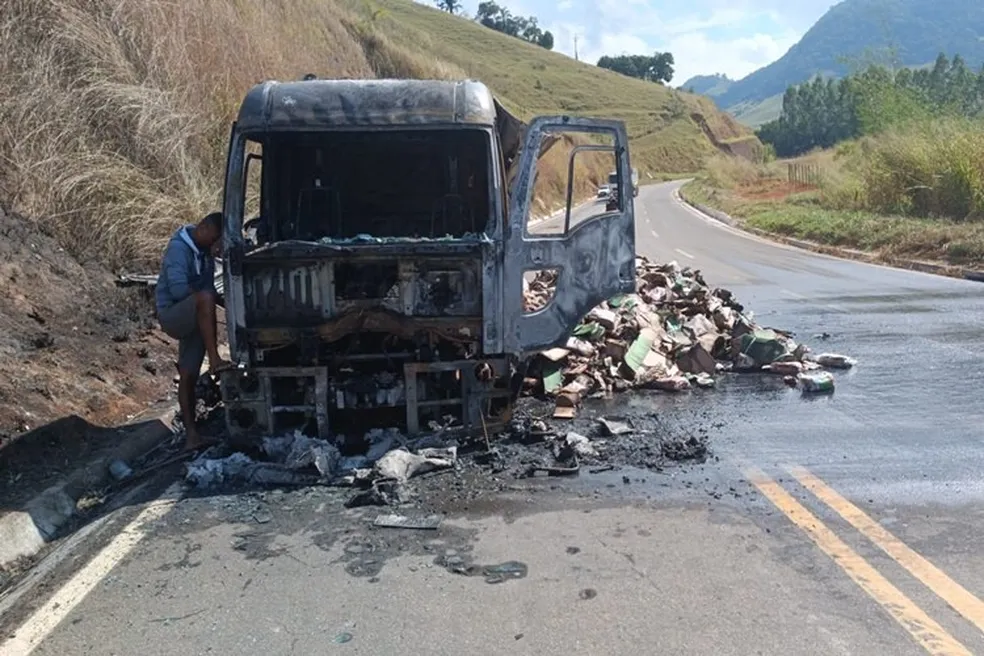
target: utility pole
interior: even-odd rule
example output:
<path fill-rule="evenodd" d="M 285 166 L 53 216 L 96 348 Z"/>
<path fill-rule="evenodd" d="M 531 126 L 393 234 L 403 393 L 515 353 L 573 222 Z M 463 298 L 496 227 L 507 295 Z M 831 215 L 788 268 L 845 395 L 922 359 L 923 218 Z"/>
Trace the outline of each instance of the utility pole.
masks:
<path fill-rule="evenodd" d="M 578 52 L 578 36 L 576 33 L 574 36 L 574 57 L 576 61 L 579 61 Z"/>

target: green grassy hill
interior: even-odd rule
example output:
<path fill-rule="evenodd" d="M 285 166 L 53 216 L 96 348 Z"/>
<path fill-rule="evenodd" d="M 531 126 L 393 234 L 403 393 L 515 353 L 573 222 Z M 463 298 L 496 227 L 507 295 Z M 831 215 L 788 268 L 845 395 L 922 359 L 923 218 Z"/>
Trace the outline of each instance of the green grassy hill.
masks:
<path fill-rule="evenodd" d="M 782 109 L 783 94 L 778 94 L 762 101 L 742 103 L 729 108 L 729 112 L 743 124 L 753 128 L 757 128 L 766 123 L 779 117 Z"/>

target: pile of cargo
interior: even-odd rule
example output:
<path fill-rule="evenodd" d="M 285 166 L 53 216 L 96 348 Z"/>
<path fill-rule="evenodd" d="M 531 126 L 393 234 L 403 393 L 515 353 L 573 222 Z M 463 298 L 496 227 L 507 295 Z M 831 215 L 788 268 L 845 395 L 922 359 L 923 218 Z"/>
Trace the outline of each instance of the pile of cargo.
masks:
<path fill-rule="evenodd" d="M 613 298 L 594 308 L 574 330 L 565 345 L 542 352 L 524 385 L 526 393 L 551 395 L 557 398 L 556 417 L 573 417 L 582 398 L 641 388 L 678 392 L 697 387 L 714 387 L 715 376 L 728 372 L 766 372 L 783 376 L 788 383 L 809 392 L 832 391 L 833 379 L 823 368 L 850 368 L 856 363 L 852 358 L 828 353 L 813 355 L 808 347 L 796 343 L 791 332 L 758 326 L 729 290 L 708 287 L 698 270 L 680 267 L 676 262 L 657 264 L 642 256 L 636 258 L 637 293 Z M 553 272 L 541 272 L 524 288 L 527 311 L 543 307 L 549 299 L 556 281 Z"/>

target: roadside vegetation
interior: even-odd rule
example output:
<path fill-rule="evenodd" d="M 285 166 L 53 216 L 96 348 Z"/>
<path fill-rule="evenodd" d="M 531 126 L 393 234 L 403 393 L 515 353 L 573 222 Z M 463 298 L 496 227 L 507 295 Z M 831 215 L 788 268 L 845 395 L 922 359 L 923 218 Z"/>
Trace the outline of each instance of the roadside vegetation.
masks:
<path fill-rule="evenodd" d="M 701 178 L 682 189 L 685 198 L 719 209 L 760 230 L 834 246 L 870 251 L 888 258 L 908 258 L 937 261 L 964 266 L 982 266 L 984 259 L 984 121 L 956 118 L 902 123 L 878 135 L 867 136 L 797 158 L 757 165 L 742 159 L 720 156 L 711 160 Z"/>
<path fill-rule="evenodd" d="M 773 146 L 777 155 L 784 157 L 797 156 L 816 148 L 828 148 L 840 142 L 868 135 L 880 134 L 896 126 L 918 124 L 940 119 L 971 118 L 984 116 L 984 69 L 977 73 L 973 72 L 958 54 L 951 60 L 941 53 L 931 68 L 893 70 L 882 66 L 870 66 L 861 72 L 838 80 L 814 78 L 812 82 L 790 87 L 783 96 L 780 118 L 760 126 L 757 133 L 762 141 Z"/>
<path fill-rule="evenodd" d="M 876 252 L 884 257 L 934 260 L 964 266 L 980 266 L 984 261 L 984 74 L 972 74 L 959 56 L 950 60 L 941 54 L 931 69 L 894 71 L 875 66 L 838 82 L 818 80 L 786 91 L 782 116 L 757 132 L 771 152 L 790 158 L 759 165 L 723 156 L 710 161 L 701 180 L 683 190 L 684 196 L 730 213 L 758 229 L 830 245 Z"/>
<path fill-rule="evenodd" d="M 643 174 L 697 170 L 716 149 L 690 116 L 700 114 L 720 140 L 751 137 L 750 132 L 715 109 L 710 101 L 592 67 L 457 16 L 405 0 L 338 0 L 272 0 L 260 4 L 220 0 L 189 0 L 179 3 L 148 3 L 129 0 L 9 0 L 0 5 L 0 168 L 0 204 L 44 224 L 73 255 L 115 267 L 153 266 L 167 235 L 181 222 L 194 220 L 219 204 L 228 126 L 246 89 L 263 79 L 298 79 L 308 72 L 324 77 L 476 78 L 485 81 L 510 109 L 524 120 L 541 113 L 574 113 L 626 119 L 633 143 L 633 163 Z M 599 185 L 607 171 L 599 168 L 580 178 Z M 549 163 L 547 170 L 564 170 Z"/>

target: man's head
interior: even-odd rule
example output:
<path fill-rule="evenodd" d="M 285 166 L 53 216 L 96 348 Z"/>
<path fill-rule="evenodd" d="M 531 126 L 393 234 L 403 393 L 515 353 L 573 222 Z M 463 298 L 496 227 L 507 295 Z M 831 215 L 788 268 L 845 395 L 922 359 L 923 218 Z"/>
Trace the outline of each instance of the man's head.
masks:
<path fill-rule="evenodd" d="M 221 239 L 223 228 L 223 216 L 221 212 L 213 212 L 204 217 L 197 225 L 194 231 L 194 240 L 200 248 L 211 250 Z"/>

